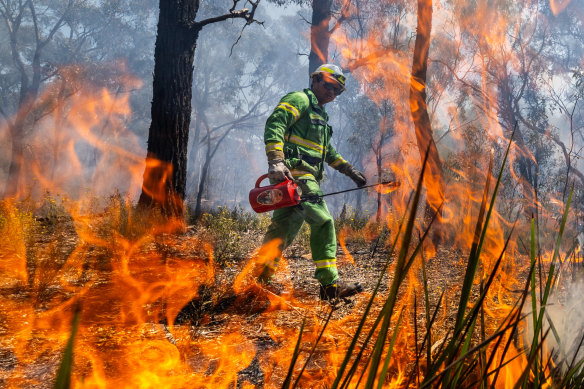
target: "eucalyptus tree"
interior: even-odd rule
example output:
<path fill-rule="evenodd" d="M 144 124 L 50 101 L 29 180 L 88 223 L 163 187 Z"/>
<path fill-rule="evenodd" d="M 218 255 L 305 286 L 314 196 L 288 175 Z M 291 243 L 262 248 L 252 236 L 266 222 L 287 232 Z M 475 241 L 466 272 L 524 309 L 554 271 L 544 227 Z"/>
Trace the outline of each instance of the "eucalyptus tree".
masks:
<path fill-rule="evenodd" d="M 123 0 L 117 2 L 101 1 L 89 2 L 82 0 L 34 0 L 24 1 L 2 0 L 0 4 L 0 40 L 0 121 L 8 130 L 11 145 L 4 155 L 8 156 L 6 179 L 3 196 L 12 196 L 18 193 L 19 189 L 31 183 L 22 180 L 29 172 L 31 164 L 26 161 L 38 152 L 29 143 L 30 137 L 36 130 L 40 119 L 53 112 L 59 100 L 67 99 L 75 93 L 76 80 L 72 80 L 71 76 L 86 77 L 86 81 L 109 87 L 117 83 L 115 66 L 107 65 L 113 61 L 126 59 L 130 70 L 139 73 L 150 73 L 148 66 L 138 65 L 137 58 L 144 57 L 141 44 L 148 41 L 148 23 L 151 19 L 149 1 Z M 63 92 L 41 99 L 47 85 L 63 85 L 58 89 Z M 72 64 L 79 70 L 73 71 Z"/>
<path fill-rule="evenodd" d="M 448 35 L 440 37 L 450 41 L 452 55 L 434 59 L 434 66 L 443 66 L 451 72 L 455 81 L 446 86 L 447 78 L 436 80 L 436 87 L 448 89 L 458 97 L 459 114 L 474 110 L 474 119 L 480 120 L 485 127 L 493 127 L 494 117 L 506 136 L 514 135 L 515 153 L 510 174 L 517 179 L 523 200 L 523 211 L 528 218 L 536 213 L 536 202 L 540 202 L 551 193 L 553 170 L 558 168 L 554 154 L 559 151 L 575 178 L 581 180 L 581 171 L 571 163 L 575 154 L 565 142 L 560 129 L 554 122 L 562 122 L 553 111 L 563 110 L 554 97 L 553 90 L 565 76 L 574 74 L 574 69 L 580 67 L 578 52 L 582 54 L 582 21 L 577 16 L 583 6 L 577 2 L 568 5 L 560 15 L 554 15 L 547 2 L 516 3 L 504 1 L 465 3 L 451 2 L 451 9 L 457 25 L 461 27 L 458 32 L 449 31 Z M 555 93 L 555 97 L 562 96 L 567 106 L 576 107 L 569 102 L 571 93 Z M 545 188 L 550 189 L 538 195 L 538 191 Z M 478 17 L 486 23 L 475 23 Z M 498 139 L 492 139 L 491 143 L 496 146 Z"/>
<path fill-rule="evenodd" d="M 435 212 L 440 208 L 444 200 L 445 185 L 442 175 L 442 164 L 433 135 L 431 121 L 428 111 L 426 90 L 429 52 L 430 50 L 433 12 L 433 0 L 417 0 L 417 19 L 416 36 L 413 53 L 409 102 L 419 151 L 422 161 L 427 152 L 428 172 L 424 179 L 427 190 L 428 202 Z"/>
<path fill-rule="evenodd" d="M 11 145 L 11 157 L 3 196 L 12 196 L 17 193 L 21 171 L 25 163 L 25 138 L 32 128 L 31 118 L 32 108 L 44 82 L 55 75 L 55 64 L 47 60 L 48 53 L 57 49 L 56 40 L 64 41 L 61 35 L 74 11 L 80 5 L 73 0 L 52 2 L 30 1 L 15 1 L 5 0 L 0 3 L 0 16 L 3 25 L 2 29 L 8 42 L 1 42 L 4 47 L 1 51 L 10 55 L 2 57 L 4 70 L 1 75 L 0 112 L 9 130 Z M 70 46 L 77 43 L 69 41 Z"/>
<path fill-rule="evenodd" d="M 272 2 L 283 6 L 291 4 L 310 6 L 311 11 L 311 19 L 306 21 L 310 26 L 310 45 L 308 73 L 310 75 L 321 65 L 330 61 L 329 49 L 331 37 L 334 33 L 351 14 L 351 0 L 268 0 Z"/>
<path fill-rule="evenodd" d="M 240 2 L 236 0 L 232 2 L 231 8 L 226 8 L 222 14 L 197 21 L 197 17 L 201 3 L 199 0 L 161 0 L 159 4 L 159 16 L 154 56 L 153 98 L 151 108 L 151 123 L 149 129 L 146 162 L 142 190 L 138 203 L 142 208 L 159 208 L 165 215 L 182 217 L 184 210 L 184 201 L 186 190 L 188 137 L 191 118 L 191 108 L 194 56 L 200 31 L 207 25 L 231 19 L 245 19 L 245 26 L 255 22 L 254 15 L 260 0 L 250 1 L 251 10 L 246 8 L 236 9 Z"/>
<path fill-rule="evenodd" d="M 296 19 L 284 16 L 274 19 L 259 9 L 258 16 L 266 27 L 261 29 L 251 29 L 234 44 L 240 32 L 238 27 L 230 24 L 216 24 L 205 31 L 199 38 L 199 50 L 195 56 L 195 69 L 193 87 L 193 120 L 189 156 L 189 168 L 187 193 L 194 197 L 194 214 L 198 216 L 203 209 L 203 200 L 212 198 L 214 202 L 247 198 L 247 192 L 261 173 L 266 170 L 263 136 L 263 130 L 266 118 L 286 91 L 302 88 L 301 74 L 304 70 L 295 51 L 281 44 L 282 40 L 293 40 L 302 34 Z M 217 42 L 216 36 L 225 37 L 221 42 Z"/>

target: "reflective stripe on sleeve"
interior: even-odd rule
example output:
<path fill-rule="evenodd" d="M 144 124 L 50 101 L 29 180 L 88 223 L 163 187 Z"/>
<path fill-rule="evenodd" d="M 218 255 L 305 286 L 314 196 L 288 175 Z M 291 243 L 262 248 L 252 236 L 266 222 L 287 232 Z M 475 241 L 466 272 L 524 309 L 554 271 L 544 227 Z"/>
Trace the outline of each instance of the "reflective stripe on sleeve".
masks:
<path fill-rule="evenodd" d="M 280 102 L 278 106 L 275 108 L 281 108 L 291 113 L 294 117 L 294 121 L 296 121 L 299 119 L 300 115 L 300 114 L 297 108 L 288 103 L 284 102 Z"/>
<path fill-rule="evenodd" d="M 336 168 L 345 163 L 347 163 L 348 162 L 341 157 L 340 157 L 336 159 L 336 160 L 329 164 L 331 167 Z"/>
<path fill-rule="evenodd" d="M 283 151 L 283 143 L 281 142 L 273 142 L 271 143 L 267 143 L 265 146 L 265 152 L 268 153 L 272 151 Z"/>

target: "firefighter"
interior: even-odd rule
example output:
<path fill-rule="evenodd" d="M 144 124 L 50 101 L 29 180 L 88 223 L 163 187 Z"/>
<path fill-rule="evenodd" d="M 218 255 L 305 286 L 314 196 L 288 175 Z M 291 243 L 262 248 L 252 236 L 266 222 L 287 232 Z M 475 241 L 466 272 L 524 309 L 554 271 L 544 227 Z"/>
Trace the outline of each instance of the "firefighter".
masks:
<path fill-rule="evenodd" d="M 345 90 L 345 77 L 339 67 L 333 64 L 325 64 L 318 67 L 311 75 L 311 87 L 302 91 L 293 92 L 284 96 L 267 120 L 264 135 L 265 149 L 268 161 L 268 176 L 272 183 L 293 179 L 299 184 L 303 195 L 323 195 L 318 182 L 323 178 L 324 163 L 348 176 L 360 187 L 366 185 L 366 178 L 337 152 L 330 142 L 333 133 L 324 105 L 332 101 Z M 310 226 L 310 244 L 312 257 L 316 267 L 314 276 L 320 282 L 320 299 L 332 301 L 339 297 L 347 297 L 363 291 L 360 283 L 346 283 L 339 280 L 336 262 L 336 252 L 337 246 L 334 222 L 322 197 L 320 202 L 303 202 L 301 206 L 287 207 L 274 210 L 270 225 L 264 238 L 264 244 L 277 238 L 282 241 L 279 247 L 280 253 L 292 243 L 305 220 Z M 276 269 L 280 255 L 265 264 L 259 277 L 259 283 L 268 284 Z"/>

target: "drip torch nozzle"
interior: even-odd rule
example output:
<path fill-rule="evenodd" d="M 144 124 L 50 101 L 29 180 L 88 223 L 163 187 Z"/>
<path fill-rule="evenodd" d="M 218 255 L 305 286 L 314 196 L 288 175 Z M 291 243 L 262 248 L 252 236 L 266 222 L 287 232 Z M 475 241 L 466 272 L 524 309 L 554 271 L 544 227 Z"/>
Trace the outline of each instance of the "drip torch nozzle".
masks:
<path fill-rule="evenodd" d="M 300 197 L 300 202 L 322 203 L 322 197 L 329 196 L 349 192 L 353 191 L 360 190 L 372 187 L 382 186 L 386 186 L 399 187 L 402 183 L 399 181 L 386 181 L 388 182 L 383 182 L 364 186 L 335 192 L 320 195 L 314 194 L 304 195 Z"/>

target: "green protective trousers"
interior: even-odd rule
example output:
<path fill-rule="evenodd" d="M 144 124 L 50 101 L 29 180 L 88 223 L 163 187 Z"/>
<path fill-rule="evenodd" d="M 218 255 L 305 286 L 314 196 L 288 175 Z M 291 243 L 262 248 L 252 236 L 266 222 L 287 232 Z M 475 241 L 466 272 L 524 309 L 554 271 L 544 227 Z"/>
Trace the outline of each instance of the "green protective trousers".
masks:
<path fill-rule="evenodd" d="M 264 244 L 275 239 L 281 239 L 282 243 L 279 247 L 280 253 L 291 244 L 305 221 L 310 225 L 310 246 L 313 260 L 316 266 L 314 277 L 324 286 L 334 284 L 338 278 L 338 272 L 336 264 L 336 238 L 334 221 L 323 199 L 320 203 L 303 202 L 300 206 L 287 207 L 274 210 L 270 225 L 264 238 Z M 281 257 L 279 256 L 266 262 L 258 281 L 268 283 L 275 271 Z M 319 185 L 314 179 L 298 180 L 303 195 L 315 194 L 322 195 Z"/>

